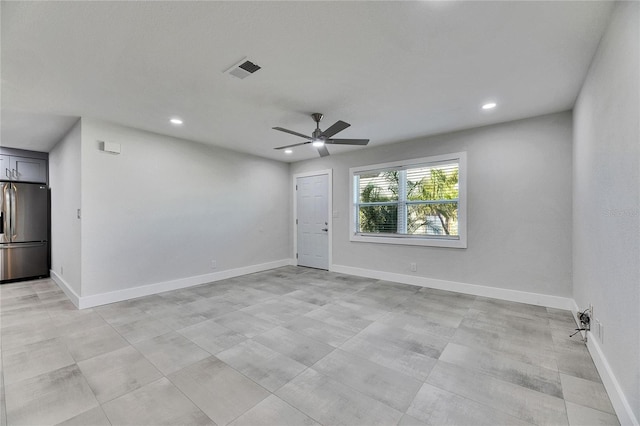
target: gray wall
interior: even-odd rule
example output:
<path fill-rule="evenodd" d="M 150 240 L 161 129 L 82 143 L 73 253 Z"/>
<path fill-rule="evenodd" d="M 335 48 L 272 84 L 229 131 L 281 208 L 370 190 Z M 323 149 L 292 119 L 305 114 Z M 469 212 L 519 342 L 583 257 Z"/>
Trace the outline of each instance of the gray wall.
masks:
<path fill-rule="evenodd" d="M 599 344 L 632 408 L 636 419 L 640 419 L 640 303 L 640 109 L 639 63 L 640 41 L 639 27 L 640 17 L 640 2 L 621 2 L 616 6 L 608 29 L 602 39 L 574 109 L 574 211 L 573 220 L 574 242 L 573 262 L 574 268 L 574 298 L 581 309 L 593 303 L 595 316 L 604 326 L 603 338 L 593 335 Z"/>
<path fill-rule="evenodd" d="M 292 164 L 291 174 L 333 168 L 333 209 L 338 211 L 339 218 L 333 218 L 333 264 L 522 291 L 565 297 L 571 296 L 571 230 L 572 118 L 570 112 L 550 115 L 415 140 L 397 144 L 359 150 Z M 468 249 L 452 249 L 349 242 L 349 176 L 347 170 L 351 167 L 448 153 L 466 151 L 468 156 Z M 411 262 L 417 263 L 417 272 L 410 272 Z"/>
<path fill-rule="evenodd" d="M 77 217 L 77 210 L 81 205 L 81 171 L 80 167 L 81 147 L 81 123 L 79 119 L 72 128 L 56 145 L 49 154 L 49 182 L 51 194 L 51 242 L 52 262 L 51 269 L 57 274 L 79 295 L 81 291 L 81 224 Z"/>
<path fill-rule="evenodd" d="M 197 143 L 120 126 L 92 119 L 82 118 L 82 297 L 255 265 L 289 258 L 290 250 L 289 214 L 286 207 L 289 201 L 289 165 Z M 99 150 L 98 140 L 121 144 L 121 154 L 113 155 Z M 217 269 L 211 269 L 211 260 L 217 260 Z"/>

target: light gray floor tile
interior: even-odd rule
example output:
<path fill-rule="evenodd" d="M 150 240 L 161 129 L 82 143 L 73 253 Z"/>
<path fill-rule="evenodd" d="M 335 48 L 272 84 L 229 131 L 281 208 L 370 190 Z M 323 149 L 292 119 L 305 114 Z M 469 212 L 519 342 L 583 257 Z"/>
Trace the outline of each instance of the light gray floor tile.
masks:
<path fill-rule="evenodd" d="M 301 372 L 306 369 L 305 365 L 298 362 L 251 340 L 247 340 L 231 348 L 216 354 L 218 358 L 235 369 L 270 391 L 274 391 L 279 388 Z"/>
<path fill-rule="evenodd" d="M 541 348 L 530 342 L 518 337 L 501 335 L 497 333 L 487 330 L 480 330 L 461 325 L 457 330 L 451 341 L 466 346 L 484 348 L 500 352 L 506 356 L 523 362 L 541 366 L 548 369 L 557 370 L 558 366 L 557 360 L 553 348 Z"/>
<path fill-rule="evenodd" d="M 6 410 L 5 385 L 4 387 L 2 369 L 0 361 L 0 426 L 7 426 Z M 0 342 L 1 344 L 1 339 Z"/>
<path fill-rule="evenodd" d="M 77 362 L 99 355 L 116 350 L 129 345 L 127 341 L 114 330 L 109 324 L 102 326 L 64 336 L 64 340 L 71 354 Z"/>
<path fill-rule="evenodd" d="M 557 397 L 562 398 L 562 387 L 558 372 L 507 358 L 498 352 L 464 346 L 453 343 L 449 343 L 439 359 L 440 360 L 466 368 L 473 369 L 497 378 L 531 389 Z"/>
<path fill-rule="evenodd" d="M 427 380 L 429 384 L 470 399 L 534 424 L 552 424 L 557 425 L 568 424 L 564 400 L 503 381 L 475 371 L 459 367 L 439 360 L 437 364 L 433 369 Z"/>
<path fill-rule="evenodd" d="M 215 425 L 207 416 L 186 397 L 165 377 L 107 403 L 102 406 L 111 423 L 115 425 L 130 425 L 134 426 L 147 425 Z"/>
<path fill-rule="evenodd" d="M 433 358 L 438 358 L 446 346 L 449 340 L 441 336 L 431 334 L 424 330 L 420 332 L 416 332 L 391 326 L 381 322 L 376 322 L 362 332 L 363 335 L 370 335 L 378 337 L 384 340 L 390 345 L 409 350 L 429 356 Z"/>
<path fill-rule="evenodd" d="M 488 426 L 501 425 L 531 425 L 531 424 L 500 411 L 456 394 L 425 383 L 420 390 L 407 411 L 408 415 L 426 424 L 433 425 L 484 425 Z M 413 422 L 407 422 L 408 426 Z"/>
<path fill-rule="evenodd" d="M 251 315 L 245 312 L 237 311 L 219 317 L 214 319 L 217 323 L 249 338 L 253 337 L 277 326 L 277 324 Z"/>
<path fill-rule="evenodd" d="M 365 426 L 382 425 L 396 425 L 401 418 L 402 413 L 390 407 L 325 376 L 311 369 L 308 369 L 275 393 L 279 397 L 322 424 L 331 425 L 361 425 Z"/>
<path fill-rule="evenodd" d="M 546 320 L 532 320 L 516 316 L 509 313 L 491 312 L 484 312 L 471 308 L 461 324 L 475 330 L 488 331 L 508 340 L 517 341 L 524 345 L 528 344 L 545 350 L 554 350 L 553 342 L 551 332 Z"/>
<path fill-rule="evenodd" d="M 132 322 L 146 318 L 149 318 L 149 315 L 135 307 L 125 305 L 123 302 L 100 306 L 92 309 L 97 313 L 108 323 L 114 326 L 117 326 Z"/>
<path fill-rule="evenodd" d="M 18 297 L 22 297 L 35 295 L 36 291 L 33 286 L 32 282 L 20 282 L 16 283 L 12 283 L 7 285 L 0 285 L 0 299 L 10 299 Z M 6 303 L 10 303 L 8 300 Z"/>
<path fill-rule="evenodd" d="M 8 327 L 2 329 L 2 346 L 3 350 L 23 346 L 34 343 L 55 338 L 60 336 L 59 330 L 49 321 L 43 322 L 39 322 L 35 325 L 27 323 Z"/>
<path fill-rule="evenodd" d="M 201 298 L 197 300 L 181 306 L 185 311 L 200 315 L 208 319 L 216 318 L 238 310 L 246 305 L 227 300 L 222 296 L 218 297 L 214 297 L 203 299 Z"/>
<path fill-rule="evenodd" d="M 303 335 L 282 327 L 277 327 L 253 338 L 255 341 L 269 348 L 305 365 L 310 366 L 322 358 L 335 349 L 334 347 L 307 336 Z"/>
<path fill-rule="evenodd" d="M 354 332 L 358 332 L 365 328 L 372 323 L 372 321 L 362 317 L 357 314 L 357 311 L 334 304 L 328 304 L 305 314 L 304 317 L 312 318 L 323 322 L 332 325 Z"/>
<path fill-rule="evenodd" d="M 337 349 L 319 361 L 311 368 L 333 379 L 359 391 L 402 412 L 406 410 L 420 388 L 423 382 L 352 354 Z"/>
<path fill-rule="evenodd" d="M 2 358 L 4 378 L 5 385 L 7 385 L 76 363 L 61 338 L 55 338 L 19 347 L 2 351 Z"/>
<path fill-rule="evenodd" d="M 269 422 L 303 424 L 311 419 L 322 424 L 447 424 L 518 423 L 526 420 L 540 423 L 617 424 L 610 403 L 585 344 L 579 337 L 568 338 L 576 325 L 571 312 L 305 268 L 289 266 L 199 286 L 78 311 L 51 279 L 0 286 L 0 349 L 5 369 L 0 362 L 0 426 L 24 423 L 100 423 L 109 420 L 97 406 L 95 393 L 104 404 L 120 400 L 123 406 L 162 412 L 143 400 L 166 392 L 146 386 L 161 379 L 163 374 L 130 343 L 137 345 L 162 369 L 182 392 L 219 424 Z M 428 380 L 411 404 L 409 413 L 403 412 L 416 383 Z M 271 389 L 288 394 L 289 399 L 283 402 L 239 370 Z M 179 423 L 210 422 L 206 417 L 186 415 L 183 420 L 166 418 Z M 219 354 L 237 369 L 209 354 Z M 179 412 L 188 405 L 180 405 L 171 412 Z M 135 421 L 137 413 L 122 422 Z M 165 386 L 167 395 L 177 391 Z"/>
<path fill-rule="evenodd" d="M 124 337 L 128 342 L 133 343 L 139 342 L 172 331 L 171 327 L 159 321 L 153 316 L 147 315 L 141 319 L 136 320 L 132 322 L 126 323 L 120 325 L 112 324 L 116 331 Z"/>
<path fill-rule="evenodd" d="M 559 350 L 556 354 L 556 360 L 559 371 L 565 374 L 600 383 L 601 379 L 593 361 L 587 353 L 576 351 L 567 351 Z"/>
<path fill-rule="evenodd" d="M 128 346 L 117 350 L 79 362 L 78 365 L 86 378 L 97 399 L 102 403 L 106 402 L 140 387 L 162 377 L 162 373 L 133 347 Z"/>
<path fill-rule="evenodd" d="M 345 311 L 349 312 L 354 315 L 361 318 L 372 321 L 378 320 L 389 312 L 388 310 L 384 309 L 380 309 L 346 301 L 338 298 L 331 303 L 331 307 Z"/>
<path fill-rule="evenodd" d="M 429 424 L 419 420 L 413 417 L 406 414 L 402 416 L 402 417 L 398 424 L 398 426 L 428 426 Z"/>
<path fill-rule="evenodd" d="M 520 303 L 497 299 L 488 298 L 477 296 L 471 306 L 472 308 L 487 312 L 501 312 L 508 315 L 512 315 L 537 321 L 542 319 L 546 320 L 544 325 L 548 325 L 547 318 L 547 312 L 545 307 Z"/>
<path fill-rule="evenodd" d="M 40 425 L 57 424 L 99 405 L 81 372 L 75 364 L 28 379 L 6 386 L 7 424 L 12 425 Z"/>
<path fill-rule="evenodd" d="M 10 297 L 2 297 L 0 300 L 0 308 L 3 312 L 7 312 L 12 310 L 19 309 L 25 307 L 29 307 L 41 304 L 40 300 L 35 292 L 30 292 L 26 294 Z"/>
<path fill-rule="evenodd" d="M 616 426 L 620 424 L 616 415 L 580 405 L 567 401 L 566 402 L 567 412 L 570 426 Z"/>
<path fill-rule="evenodd" d="M 58 424 L 58 426 L 111 426 L 111 424 L 107 418 L 102 408 L 100 407 L 95 407 L 61 423 Z"/>
<path fill-rule="evenodd" d="M 569 330 L 577 327 L 574 317 L 571 311 L 549 308 L 547 308 L 547 313 L 550 327 L 559 329 L 564 330 Z"/>
<path fill-rule="evenodd" d="M 587 407 L 612 414 L 615 413 L 603 384 L 600 382 L 595 382 L 579 378 L 564 374 L 559 374 L 562 382 L 564 396 L 567 401 Z"/>
<path fill-rule="evenodd" d="M 232 426 L 321 426 L 317 422 L 274 395 L 271 395 L 249 410 L 230 424 Z"/>
<path fill-rule="evenodd" d="M 84 313 L 84 311 L 75 310 L 71 311 L 63 311 L 63 313 L 51 314 L 52 318 L 52 323 L 58 331 L 59 335 L 67 335 L 91 330 L 95 328 L 104 326 L 108 324 L 100 315 L 94 312 L 90 312 Z"/>
<path fill-rule="evenodd" d="M 0 311 L 0 326 L 3 332 L 5 328 L 21 327 L 29 327 L 34 328 L 41 325 L 45 325 L 51 323 L 51 318 L 46 310 L 41 310 L 30 307 L 25 307 L 25 308 L 13 310 L 8 312 Z"/>
<path fill-rule="evenodd" d="M 134 345 L 138 350 L 141 353 L 164 374 L 167 375 L 202 359 L 207 358 L 210 354 L 185 337 L 175 332 L 172 332 L 137 343 Z"/>
<path fill-rule="evenodd" d="M 261 303 L 271 298 L 275 298 L 277 296 L 268 292 L 249 288 L 245 288 L 238 286 L 224 295 L 225 300 L 243 307 L 252 306 L 250 305 Z"/>
<path fill-rule="evenodd" d="M 462 317 L 454 317 L 441 315 L 437 317 L 432 313 L 431 317 L 428 314 L 420 315 L 393 312 L 387 314 L 377 321 L 378 323 L 412 332 L 418 334 L 429 334 L 446 338 L 450 338 L 454 335 L 459 324 L 462 320 Z"/>
<path fill-rule="evenodd" d="M 191 312 L 182 307 L 172 307 L 163 312 L 154 315 L 157 319 L 165 324 L 174 330 L 180 329 L 201 323 L 208 320 L 206 316 L 198 312 Z"/>
<path fill-rule="evenodd" d="M 268 391 L 230 367 L 220 360 L 213 356 L 189 366 L 172 374 L 168 377 L 183 393 L 201 409 L 218 425 L 225 425 L 232 421 L 270 395 Z"/>
<path fill-rule="evenodd" d="M 160 313 L 173 305 L 165 299 L 155 293 L 154 295 L 147 296 L 120 302 L 128 306 L 134 307 L 150 315 L 154 315 Z"/>
<path fill-rule="evenodd" d="M 441 351 L 430 347 L 427 343 L 423 343 L 417 340 L 406 331 L 394 329 L 381 325 L 374 324 L 348 341 L 340 347 L 341 349 L 376 363 L 420 380 L 425 380 L 436 362 L 436 358 L 440 355 Z M 377 327 L 383 327 L 384 333 L 380 334 L 376 333 Z M 398 330 L 396 336 L 388 331 Z"/>
<path fill-rule="evenodd" d="M 229 348 L 247 339 L 244 335 L 235 332 L 223 326 L 212 320 L 207 321 L 188 327 L 178 330 L 178 332 L 196 344 L 210 353 L 215 354 L 221 351 Z"/>
<path fill-rule="evenodd" d="M 582 334 L 577 334 L 572 337 L 570 337 L 574 330 L 573 328 L 551 328 L 551 333 L 556 353 L 571 352 L 575 351 L 580 352 L 582 356 L 586 354 L 588 358 L 588 352 L 586 344 L 581 335 Z"/>
<path fill-rule="evenodd" d="M 294 299 L 319 306 L 323 306 L 333 301 L 335 299 L 330 295 L 324 294 L 314 290 L 305 288 L 306 289 L 300 289 L 289 293 L 285 296 L 288 298 Z"/>
<path fill-rule="evenodd" d="M 271 299 L 264 302 L 260 303 L 241 309 L 241 310 L 258 318 L 265 320 L 275 324 L 281 325 L 286 323 L 317 308 L 315 305 L 300 301 L 289 300 L 285 300 L 281 298 Z"/>
<path fill-rule="evenodd" d="M 305 317 L 301 317 L 283 326 L 284 327 L 298 333 L 303 334 L 320 341 L 335 347 L 339 346 L 355 334 L 354 331 L 349 330 L 329 324 L 323 322 L 312 318 Z"/>

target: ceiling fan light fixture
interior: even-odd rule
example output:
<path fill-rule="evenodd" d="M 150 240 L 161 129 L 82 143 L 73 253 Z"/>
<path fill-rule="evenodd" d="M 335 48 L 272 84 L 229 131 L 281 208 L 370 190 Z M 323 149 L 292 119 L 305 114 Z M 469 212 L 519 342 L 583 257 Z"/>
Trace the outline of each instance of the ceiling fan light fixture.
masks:
<path fill-rule="evenodd" d="M 317 148 L 319 148 L 325 145 L 325 142 L 321 139 L 315 139 L 312 141 L 312 145 Z"/>

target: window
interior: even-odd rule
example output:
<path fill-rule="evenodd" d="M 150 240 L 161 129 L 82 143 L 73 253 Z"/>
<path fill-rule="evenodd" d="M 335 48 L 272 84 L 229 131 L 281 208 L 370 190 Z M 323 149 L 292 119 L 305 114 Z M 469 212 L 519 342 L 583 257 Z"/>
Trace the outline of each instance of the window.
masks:
<path fill-rule="evenodd" d="M 466 248 L 466 152 L 355 168 L 349 169 L 352 181 L 351 241 L 355 241 L 462 248 Z"/>

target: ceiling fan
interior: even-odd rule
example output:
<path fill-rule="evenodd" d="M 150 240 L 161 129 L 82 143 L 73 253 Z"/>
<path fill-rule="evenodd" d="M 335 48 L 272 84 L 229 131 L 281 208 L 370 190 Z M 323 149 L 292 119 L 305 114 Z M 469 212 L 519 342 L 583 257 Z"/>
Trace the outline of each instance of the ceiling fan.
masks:
<path fill-rule="evenodd" d="M 297 132 L 279 127 L 273 127 L 273 129 L 301 137 L 308 140 L 305 142 L 274 148 L 278 150 L 309 144 L 311 143 L 316 148 L 322 158 L 329 155 L 326 145 L 330 144 L 341 145 L 358 145 L 363 146 L 369 144 L 369 139 L 333 139 L 332 136 L 348 128 L 350 124 L 340 120 L 335 123 L 324 131 L 319 128 L 319 122 L 323 119 L 323 114 L 319 113 L 314 113 L 310 115 L 316 123 L 316 128 L 313 132 L 311 137 Z"/>

